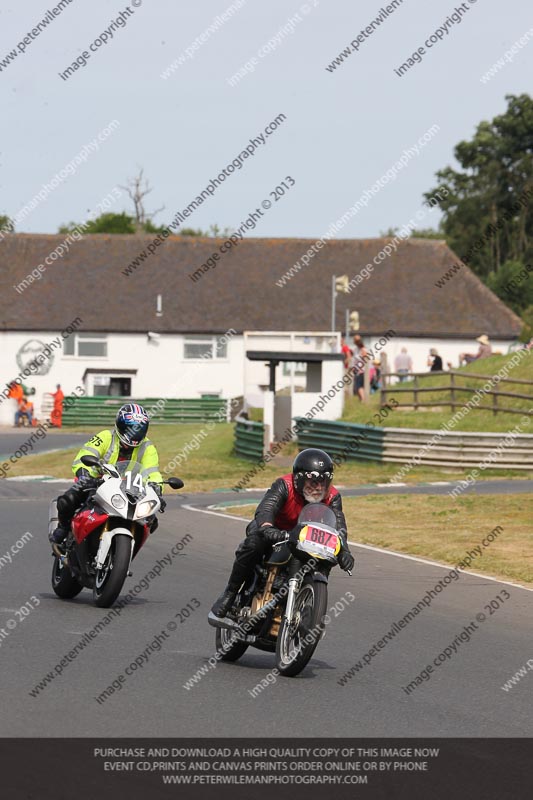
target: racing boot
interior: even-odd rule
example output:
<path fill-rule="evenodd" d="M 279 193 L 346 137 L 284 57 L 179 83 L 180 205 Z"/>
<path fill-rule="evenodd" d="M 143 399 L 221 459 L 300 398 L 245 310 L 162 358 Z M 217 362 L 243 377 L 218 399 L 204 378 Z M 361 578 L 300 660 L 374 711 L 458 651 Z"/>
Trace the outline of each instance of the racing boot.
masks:
<path fill-rule="evenodd" d="M 221 619 L 225 617 L 232 606 L 235 600 L 239 587 L 229 584 L 228 585 L 222 594 L 216 600 L 211 609 L 211 614 L 218 619 Z"/>
<path fill-rule="evenodd" d="M 52 546 L 52 549 L 55 555 L 63 556 L 65 553 L 64 543 L 68 535 L 68 529 L 58 526 L 53 532 L 49 534 L 49 540 Z"/>

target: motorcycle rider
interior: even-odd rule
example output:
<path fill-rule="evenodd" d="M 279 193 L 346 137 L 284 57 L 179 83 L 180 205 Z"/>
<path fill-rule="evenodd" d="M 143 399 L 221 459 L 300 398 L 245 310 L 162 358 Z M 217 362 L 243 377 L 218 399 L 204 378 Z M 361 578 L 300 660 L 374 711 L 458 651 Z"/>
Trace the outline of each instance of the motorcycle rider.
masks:
<path fill-rule="evenodd" d="M 68 534 L 72 518 L 76 510 L 83 502 L 88 491 L 95 488 L 99 482 L 98 469 L 86 467 L 81 460 L 82 456 L 89 455 L 95 456 L 108 463 L 114 464 L 124 461 L 138 462 L 143 466 L 142 475 L 143 479 L 150 478 L 150 482 L 160 499 L 162 512 L 167 504 L 162 497 L 163 485 L 163 478 L 159 470 L 159 460 L 156 446 L 146 437 L 149 425 L 149 417 L 144 408 L 136 403 L 127 403 L 121 407 L 117 413 L 114 430 L 104 430 L 92 437 L 78 452 L 71 468 L 77 480 L 65 493 L 57 498 L 58 526 L 48 537 L 52 545 L 62 545 Z M 151 525 L 151 533 L 155 531 L 158 525 L 154 515 Z"/>
<path fill-rule="evenodd" d="M 212 614 L 219 619 L 224 618 L 233 604 L 237 593 L 242 584 L 252 576 L 254 569 L 272 545 L 286 540 L 288 531 L 295 527 L 302 508 L 308 503 L 322 502 L 331 507 L 337 517 L 337 529 L 341 539 L 341 549 L 338 556 L 338 563 L 344 571 L 351 571 L 354 564 L 354 559 L 348 547 L 346 522 L 342 507 L 341 495 L 332 484 L 334 465 L 330 456 L 321 449 L 309 448 L 300 452 L 294 461 L 292 473 L 278 478 L 267 491 L 257 507 L 254 518 L 246 527 L 246 537 L 236 549 L 234 563 L 226 589 L 217 599 L 211 609 Z"/>

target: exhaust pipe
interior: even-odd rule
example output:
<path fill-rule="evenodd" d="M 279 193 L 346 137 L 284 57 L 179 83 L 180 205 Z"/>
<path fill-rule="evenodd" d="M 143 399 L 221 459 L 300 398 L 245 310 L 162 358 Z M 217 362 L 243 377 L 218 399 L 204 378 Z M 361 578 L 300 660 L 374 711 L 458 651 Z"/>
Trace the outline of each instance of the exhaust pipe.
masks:
<path fill-rule="evenodd" d="M 222 618 L 216 617 L 211 610 L 208 615 L 208 623 L 214 627 L 225 628 L 231 630 L 242 630 L 242 626 L 246 625 L 248 628 L 268 613 L 275 608 L 280 598 L 274 595 L 273 599 L 260 608 L 256 613 L 248 618 L 240 624 L 231 619 L 226 617 Z"/>
<path fill-rule="evenodd" d="M 211 626 L 221 628 L 232 630 L 237 630 L 241 627 L 233 620 L 229 618 L 220 618 L 215 616 L 211 610 L 208 615 L 208 622 Z"/>

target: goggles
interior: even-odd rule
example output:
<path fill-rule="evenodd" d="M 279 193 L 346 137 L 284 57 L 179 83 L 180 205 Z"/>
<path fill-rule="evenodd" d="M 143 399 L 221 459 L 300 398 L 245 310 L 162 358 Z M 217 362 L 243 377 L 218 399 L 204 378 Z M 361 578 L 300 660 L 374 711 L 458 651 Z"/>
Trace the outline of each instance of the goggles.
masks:
<path fill-rule="evenodd" d="M 309 472 L 304 472 L 303 474 L 306 479 L 316 482 L 321 483 L 325 483 L 332 478 L 332 473 L 327 471 L 325 472 L 311 471 Z"/>

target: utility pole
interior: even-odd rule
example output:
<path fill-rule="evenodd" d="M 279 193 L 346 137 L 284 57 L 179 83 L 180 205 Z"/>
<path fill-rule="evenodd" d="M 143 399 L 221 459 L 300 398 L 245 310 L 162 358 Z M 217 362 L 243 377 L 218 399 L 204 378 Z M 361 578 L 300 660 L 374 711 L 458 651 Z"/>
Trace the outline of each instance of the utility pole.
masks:
<path fill-rule="evenodd" d="M 331 317 L 331 331 L 336 331 L 336 297 L 338 293 L 349 293 L 349 279 L 347 275 L 338 276 L 332 275 L 332 294 Z"/>

